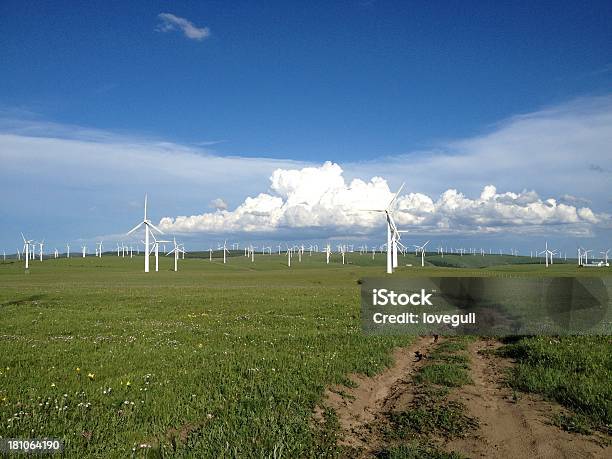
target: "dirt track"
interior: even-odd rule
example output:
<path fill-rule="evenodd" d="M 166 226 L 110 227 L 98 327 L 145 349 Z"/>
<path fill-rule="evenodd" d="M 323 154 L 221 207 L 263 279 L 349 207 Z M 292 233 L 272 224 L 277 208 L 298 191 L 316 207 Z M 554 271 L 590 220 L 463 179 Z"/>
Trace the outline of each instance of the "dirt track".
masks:
<path fill-rule="evenodd" d="M 517 397 L 513 397 L 512 390 L 503 384 L 506 371 L 512 362 L 478 351 L 499 347 L 499 342 L 479 340 L 469 346 L 471 362 L 471 374 L 474 384 L 463 387 L 454 394 L 455 398 L 462 401 L 466 406 L 470 415 L 479 419 L 480 426 L 477 432 L 464 439 L 457 439 L 446 444 L 447 451 L 456 451 L 470 457 L 505 458 L 511 457 L 538 458 L 573 458 L 612 457 L 612 447 L 602 448 L 596 441 L 596 437 L 569 433 L 551 424 L 549 419 L 552 413 L 561 411 L 561 407 L 529 394 L 521 394 Z"/>
<path fill-rule="evenodd" d="M 510 457 L 535 458 L 579 458 L 612 457 L 612 446 L 602 447 L 598 437 L 568 433 L 551 424 L 549 420 L 551 413 L 563 410 L 558 405 L 542 400 L 535 396 L 524 394 L 514 398 L 512 391 L 502 383 L 506 370 L 512 364 L 508 360 L 488 354 L 482 354 L 478 351 L 497 348 L 500 344 L 495 341 L 478 340 L 470 345 L 471 374 L 474 384 L 465 386 L 453 392 L 449 398 L 465 403 L 469 415 L 478 419 L 480 427 L 465 438 L 445 442 L 444 449 L 461 453 L 469 457 L 506 458 Z M 414 393 L 413 375 L 424 363 L 415 360 L 415 350 L 428 355 L 436 343 L 429 337 L 417 339 L 413 345 L 394 351 L 394 366 L 371 378 L 360 375 L 351 375 L 350 379 L 357 384 L 357 388 L 329 387 L 325 394 L 325 405 L 335 411 L 342 431 L 340 444 L 349 448 L 360 457 L 370 457 L 386 445 L 380 429 L 389 425 L 388 414 L 394 411 L 409 409 Z M 314 417 L 320 419 L 322 410 L 317 409 Z"/>
<path fill-rule="evenodd" d="M 431 337 L 417 339 L 410 347 L 396 349 L 393 354 L 394 362 L 393 366 L 381 373 L 371 378 L 360 375 L 349 375 L 350 379 L 358 385 L 354 388 L 348 388 L 344 386 L 335 386 L 327 389 L 325 395 L 325 404 L 336 412 L 342 431 L 342 437 L 341 444 L 362 451 L 362 456 L 366 457 L 381 446 L 382 440 L 378 432 L 379 425 L 387 423 L 386 413 L 400 406 L 408 406 L 412 398 L 412 376 L 424 362 L 416 362 L 415 351 L 428 352 L 433 345 Z"/>

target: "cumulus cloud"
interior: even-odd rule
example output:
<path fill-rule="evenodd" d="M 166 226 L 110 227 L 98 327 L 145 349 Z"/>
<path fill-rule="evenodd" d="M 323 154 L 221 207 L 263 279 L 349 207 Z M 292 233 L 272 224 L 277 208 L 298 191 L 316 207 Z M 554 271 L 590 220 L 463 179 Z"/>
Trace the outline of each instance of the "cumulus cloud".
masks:
<path fill-rule="evenodd" d="M 270 178 L 270 191 L 249 197 L 233 211 L 220 209 L 216 212 L 190 216 L 165 217 L 158 223 L 165 231 L 182 233 L 199 232 L 270 232 L 282 229 L 322 228 L 333 231 L 340 229 L 363 234 L 378 228 L 383 220 L 380 213 L 367 211 L 367 209 L 385 209 L 395 195 L 384 178 L 375 176 L 367 181 L 356 178 L 347 183 L 340 165 L 328 162 L 320 166 L 297 169 L 275 169 Z M 451 234 L 492 233 L 510 230 L 519 233 L 523 231 L 531 233 L 562 229 L 568 233 L 587 234 L 591 227 L 606 219 L 607 215 L 597 215 L 589 207 L 579 207 L 558 201 L 554 198 L 542 199 L 535 191 L 509 192 L 499 193 L 494 185 L 486 185 L 478 197 L 470 198 L 455 189 L 447 189 L 437 199 L 422 193 L 411 192 L 398 196 L 394 208 L 395 219 L 399 226 L 424 232 Z"/>
<path fill-rule="evenodd" d="M 167 32 L 179 29 L 182 31 L 187 38 L 199 41 L 206 39 L 210 36 L 210 31 L 208 27 L 197 27 L 190 21 L 186 19 L 170 13 L 161 13 L 157 16 L 162 22 L 158 26 L 156 30 L 163 32 Z"/>
<path fill-rule="evenodd" d="M 227 157 L 193 144 L 182 144 L 130 133 L 124 134 L 50 122 L 27 112 L 0 110 L 0 160 L 3 176 L 0 186 L 1 227 L 0 244 L 11 244 L 20 231 L 30 231 L 32 214 L 43 222 L 53 222 L 53 230 L 46 231 L 45 236 L 78 237 L 104 233 L 113 234 L 132 227 L 145 192 L 149 192 L 149 211 L 154 221 L 169 215 L 168 226 L 191 234 L 201 242 L 211 235 L 235 231 L 263 232 L 265 237 L 294 238 L 372 234 L 378 239 L 384 221 L 379 214 L 356 212 L 359 208 L 383 206 L 403 181 L 409 180 L 397 203 L 396 219 L 400 225 L 415 232 L 513 235 L 546 234 L 590 236 L 607 248 L 612 236 L 610 185 L 612 166 L 612 96 L 580 100 L 509 119 L 491 128 L 488 133 L 451 142 L 441 142 L 431 148 L 402 155 L 324 166 L 310 162 L 269 158 Z M 225 203 L 242 203 L 206 214 L 203 205 L 221 194 Z"/>
<path fill-rule="evenodd" d="M 226 210 L 228 207 L 227 203 L 221 198 L 217 198 L 213 200 L 212 200 L 210 204 L 211 206 L 212 207 L 218 210 Z"/>

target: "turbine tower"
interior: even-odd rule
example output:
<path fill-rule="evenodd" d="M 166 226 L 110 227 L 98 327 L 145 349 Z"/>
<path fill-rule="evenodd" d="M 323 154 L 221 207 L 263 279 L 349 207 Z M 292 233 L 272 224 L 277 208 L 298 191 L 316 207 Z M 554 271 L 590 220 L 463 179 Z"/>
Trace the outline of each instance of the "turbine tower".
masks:
<path fill-rule="evenodd" d="M 173 253 L 174 253 L 174 271 L 177 272 L 178 270 L 178 265 L 179 253 L 184 251 L 182 248 L 182 244 L 177 244 L 175 237 L 174 237 L 172 243 L 173 241 L 174 249 L 169 252 L 165 255 L 169 255 Z"/>
<path fill-rule="evenodd" d="M 386 272 L 390 275 L 393 271 L 393 268 L 398 266 L 397 263 L 397 243 L 399 240 L 399 234 L 392 215 L 393 210 L 392 209 L 396 200 L 404 186 L 404 183 L 403 183 L 387 206 L 383 209 L 364 209 L 364 211 L 379 212 L 384 212 L 385 214 L 387 225 L 387 268 Z"/>
<path fill-rule="evenodd" d="M 25 263 L 25 269 L 29 269 L 29 247 L 31 243 L 34 247 L 35 242 L 32 240 L 27 240 L 23 234 L 24 233 L 21 233 L 23 241 L 24 241 L 24 245 Z"/>
<path fill-rule="evenodd" d="M 145 233 L 145 238 L 144 242 L 145 246 L 144 253 L 144 272 L 147 273 L 149 272 L 149 264 L 150 246 L 149 241 L 150 233 L 154 230 L 161 234 L 165 234 L 163 232 L 153 225 L 147 217 L 147 194 L 145 194 L 144 207 L 144 218 L 140 223 L 127 233 L 128 236 L 144 225 Z"/>
<path fill-rule="evenodd" d="M 429 240 L 426 242 L 421 246 L 415 245 L 415 247 L 421 254 L 421 266 L 424 267 L 425 248 L 428 244 L 430 242 Z"/>
<path fill-rule="evenodd" d="M 546 258 L 545 265 L 547 268 L 549 265 L 549 256 L 550 258 L 550 263 L 552 266 L 553 262 L 553 257 L 556 253 L 556 251 L 552 251 L 548 248 L 546 240 L 545 246 L 545 250 L 539 253 L 539 255 L 544 254 Z"/>

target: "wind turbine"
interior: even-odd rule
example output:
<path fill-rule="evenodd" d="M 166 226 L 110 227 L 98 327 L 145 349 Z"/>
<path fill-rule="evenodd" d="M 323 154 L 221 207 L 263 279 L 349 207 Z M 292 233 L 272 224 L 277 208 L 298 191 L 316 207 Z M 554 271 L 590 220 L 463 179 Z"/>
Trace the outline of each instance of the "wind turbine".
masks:
<path fill-rule="evenodd" d="M 70 258 L 70 246 L 67 242 L 66 246 L 67 248 L 67 258 Z"/>
<path fill-rule="evenodd" d="M 605 265 L 608 266 L 608 257 L 610 250 L 611 249 L 609 249 L 604 252 L 605 251 L 601 251 L 600 254 L 603 255 Z"/>
<path fill-rule="evenodd" d="M 415 245 L 416 250 L 421 252 L 421 266 L 424 267 L 425 248 L 430 241 L 429 240 L 426 242 L 421 246 Z"/>
<path fill-rule="evenodd" d="M 82 257 L 85 258 L 86 256 L 87 249 L 86 245 L 83 245 L 82 248 Z"/>
<path fill-rule="evenodd" d="M 41 263 L 43 260 L 43 254 L 44 238 L 40 243 L 39 241 L 39 246 L 40 254 L 39 252 L 40 258 Z"/>
<path fill-rule="evenodd" d="M 588 265 L 589 263 L 589 252 L 592 252 L 592 250 L 582 249 L 582 254 L 580 257 L 579 263 L 578 264 Z M 578 252 L 580 255 L 580 248 L 578 248 Z M 584 264 L 583 262 L 584 260 Z"/>
<path fill-rule="evenodd" d="M 545 250 L 539 253 L 540 254 L 544 253 L 546 258 L 546 267 L 550 266 L 549 265 L 549 256 L 550 258 L 550 263 L 552 266 L 553 262 L 553 255 L 557 254 L 556 253 L 556 251 L 550 251 L 547 245 L 547 241 L 546 240 L 545 246 Z"/>
<path fill-rule="evenodd" d="M 225 265 L 226 261 L 226 256 L 229 252 L 227 248 L 226 243 L 228 241 L 224 241 L 223 248 L 223 262 Z"/>
<path fill-rule="evenodd" d="M 142 222 L 141 222 L 126 234 L 129 235 L 144 225 L 145 231 L 145 238 L 144 245 L 145 243 L 144 256 L 145 259 L 144 264 L 144 272 L 147 273 L 149 272 L 149 262 L 150 248 L 149 239 L 150 231 L 152 235 L 152 230 L 154 230 L 161 234 L 165 234 L 152 224 L 150 220 L 147 219 L 147 196 L 145 193 L 144 208 L 144 217 Z"/>
<path fill-rule="evenodd" d="M 392 208 L 396 200 L 404 186 L 404 182 L 402 184 L 385 209 L 364 209 L 364 211 L 379 212 L 384 212 L 385 214 L 387 225 L 387 268 L 386 272 L 390 275 L 393 271 L 393 267 L 397 267 L 397 247 L 396 243 L 399 239 L 399 234 L 392 215 Z"/>
<path fill-rule="evenodd" d="M 326 249 L 326 264 L 330 264 L 329 263 L 331 251 L 331 249 L 330 244 L 327 244 Z"/>
<path fill-rule="evenodd" d="M 21 233 L 24 244 L 25 264 L 25 269 L 29 269 L 29 247 L 31 243 L 34 247 L 34 241 L 32 240 L 26 240 L 25 236 Z"/>
<path fill-rule="evenodd" d="M 151 246 L 151 251 L 153 251 L 155 256 L 155 272 L 158 272 L 159 260 L 159 249 L 160 243 L 164 243 L 164 244 L 172 241 L 161 240 L 157 240 L 152 232 L 151 235 L 152 236 L 154 241 L 152 247 Z"/>
<path fill-rule="evenodd" d="M 178 265 L 179 253 L 184 251 L 182 248 L 182 244 L 177 244 L 176 240 L 174 237 L 172 243 L 173 241 L 174 249 L 169 252 L 165 255 L 169 255 L 173 253 L 174 253 L 174 272 L 178 271 Z"/>
<path fill-rule="evenodd" d="M 98 244 L 98 255 L 100 258 L 102 257 L 102 253 L 103 245 L 102 241 L 99 241 Z"/>

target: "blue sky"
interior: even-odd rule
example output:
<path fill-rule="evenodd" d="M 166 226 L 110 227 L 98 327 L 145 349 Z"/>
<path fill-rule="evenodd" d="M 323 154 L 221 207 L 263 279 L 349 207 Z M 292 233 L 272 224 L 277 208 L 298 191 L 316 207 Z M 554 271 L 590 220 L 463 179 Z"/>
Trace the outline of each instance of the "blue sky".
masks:
<path fill-rule="evenodd" d="M 149 179 L 113 181 L 118 163 L 103 160 L 108 153 L 92 153 L 107 180 L 84 180 L 95 165 L 72 160 L 74 172 L 58 183 L 53 167 L 37 168 L 36 154 L 54 156 L 60 164 L 66 161 L 53 138 L 117 147 L 138 145 L 151 161 L 160 161 L 159 144 L 165 144 L 164 161 L 181 152 L 215 160 L 210 172 L 218 174 L 227 167 L 248 169 L 228 172 L 225 182 L 206 174 L 209 162 L 188 165 L 202 168 L 200 176 L 159 186 L 157 219 L 210 212 L 210 200 L 222 197 L 231 212 L 249 196 L 270 192 L 270 176 L 276 168 L 320 167 L 326 160 L 341 164 L 346 180 L 382 175 L 393 189 L 406 180 L 408 191 L 436 197 L 450 187 L 476 198 L 487 184 L 497 185 L 499 193 L 536 190 L 543 200 L 569 194 L 602 217 L 588 232 L 600 245 L 608 243 L 610 231 L 604 214 L 610 213 L 610 169 L 600 143 L 610 131 L 603 123 L 598 133 L 581 139 L 574 156 L 586 155 L 584 169 L 595 178 L 585 186 L 567 185 L 575 167 L 566 167 L 544 183 L 534 173 L 516 175 L 515 169 L 489 171 L 489 175 L 438 179 L 432 170 L 418 172 L 405 167 L 411 160 L 423 165 L 440 153 L 451 156 L 475 154 L 483 139 L 503 157 L 504 134 L 515 133 L 525 115 L 536 126 L 545 119 L 552 139 L 569 118 L 583 127 L 585 120 L 606 120 L 612 109 L 612 2 L 393 2 L 375 1 L 319 2 L 49 2 L 5 1 L 0 4 L 1 45 L 0 99 L 1 131 L 26 139 L 43 138 L 48 141 L 17 154 L 13 140 L 0 143 L 0 160 L 25 180 L 7 179 L 2 186 L 0 245 L 12 246 L 17 228 L 60 238 L 109 236 L 131 226 L 133 209 L 141 195 L 163 181 L 150 172 Z M 189 37 L 176 22 L 164 20 L 162 12 L 189 22 L 199 35 Z M 256 159 L 223 166 L 221 159 L 230 157 Z M 32 220 L 36 212 L 49 214 L 42 228 Z M 92 209 L 93 216 L 79 220 L 76 209 Z M 15 196 L 25 197 L 23 206 L 12 204 Z M 127 154 L 125 168 L 135 167 Z M 388 167 L 401 158 L 402 167 Z"/>

